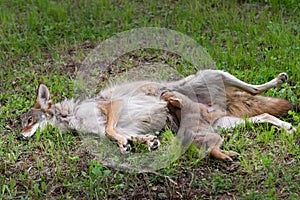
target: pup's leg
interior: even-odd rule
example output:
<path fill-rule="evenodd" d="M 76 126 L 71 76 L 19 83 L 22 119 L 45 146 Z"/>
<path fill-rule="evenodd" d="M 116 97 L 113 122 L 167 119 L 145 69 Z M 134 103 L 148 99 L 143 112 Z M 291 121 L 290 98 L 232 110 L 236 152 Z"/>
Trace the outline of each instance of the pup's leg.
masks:
<path fill-rule="evenodd" d="M 106 110 L 107 118 L 107 126 L 105 132 L 106 132 L 106 136 L 113 140 L 117 141 L 118 144 L 122 153 L 129 153 L 131 149 L 131 147 L 127 139 L 116 131 L 116 127 L 119 117 L 122 108 L 123 102 L 120 100 L 116 100 L 107 104 Z"/>
<path fill-rule="evenodd" d="M 202 149 L 204 144 L 207 149 L 207 152 L 212 156 L 220 160 L 225 161 L 232 161 L 232 157 L 239 155 L 237 152 L 231 151 L 224 151 L 220 149 L 221 143 L 222 145 L 223 140 L 219 134 L 208 132 L 206 133 L 197 133 L 194 137 L 193 143 L 199 148 Z"/>
<path fill-rule="evenodd" d="M 133 141 L 140 143 L 146 143 L 148 147 L 149 151 L 155 150 L 156 149 L 160 146 L 160 142 L 158 138 L 156 138 L 158 137 L 153 135 L 147 134 L 145 135 L 139 135 L 132 138 L 132 142 Z"/>
<path fill-rule="evenodd" d="M 207 108 L 202 104 L 193 102 L 187 97 L 179 93 L 175 92 L 167 92 L 162 94 L 162 99 L 166 100 L 170 104 L 175 107 L 181 109 L 180 127 L 176 137 L 182 138 L 182 145 L 186 146 L 192 136 L 193 143 L 200 149 L 204 146 L 208 149 L 208 153 L 212 156 L 220 160 L 227 161 L 232 161 L 232 158 L 229 156 L 235 156 L 239 154 L 233 151 L 227 152 L 221 151 L 220 147 L 222 143 L 222 138 L 218 134 L 211 132 L 210 126 L 209 122 L 220 116 L 224 116 L 224 113 L 221 112 L 212 114 L 207 112 Z"/>
<path fill-rule="evenodd" d="M 247 121 L 251 123 L 264 123 L 266 122 L 274 125 L 284 129 L 289 133 L 292 133 L 296 131 L 296 130 L 290 123 L 286 122 L 283 121 L 267 113 L 265 113 L 260 115 L 252 117 L 251 117 L 247 119 L 246 120 Z M 223 117 L 215 121 L 216 122 L 212 125 L 215 130 L 219 128 L 233 128 L 241 124 L 245 124 L 245 120 L 245 119 L 238 118 L 234 117 L 226 116 L 227 117 Z"/>
<path fill-rule="evenodd" d="M 226 86 L 231 86 L 236 87 L 244 91 L 255 95 L 263 92 L 271 88 L 273 88 L 279 86 L 283 83 L 287 81 L 288 77 L 286 73 L 280 73 L 277 77 L 270 81 L 266 83 L 259 85 L 255 85 L 249 84 L 238 79 L 232 75 L 226 72 L 220 71 L 219 70 L 219 74 L 221 74 L 226 88 Z"/>

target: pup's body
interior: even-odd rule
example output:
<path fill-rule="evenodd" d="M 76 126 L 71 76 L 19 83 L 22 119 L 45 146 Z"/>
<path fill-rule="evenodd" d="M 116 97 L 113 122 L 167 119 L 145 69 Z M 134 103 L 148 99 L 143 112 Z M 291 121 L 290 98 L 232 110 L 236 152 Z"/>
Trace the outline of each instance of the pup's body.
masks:
<path fill-rule="evenodd" d="M 237 79 L 233 76 L 225 72 L 217 70 L 204 70 L 178 81 L 163 83 L 150 82 L 146 81 L 142 82 L 136 82 L 120 85 L 104 90 L 95 98 L 80 101 L 68 100 L 52 105 L 49 91 L 45 85 L 40 85 L 35 105 L 25 116 L 23 120 L 21 136 L 26 138 L 31 137 L 39 126 L 42 130 L 47 123 L 71 130 L 76 130 L 85 133 L 103 134 L 117 142 L 122 152 L 127 152 L 131 149 L 128 140 L 134 140 L 146 142 L 151 150 L 158 147 L 159 142 L 155 135 L 147 135 L 156 131 L 160 131 L 167 123 L 171 117 L 171 113 L 168 107 L 168 99 L 161 98 L 161 94 L 166 91 L 174 91 L 186 96 L 189 100 L 201 103 L 208 114 L 214 115 L 211 124 L 215 126 L 214 129 L 218 126 L 225 127 L 233 127 L 237 124 L 245 122 L 240 118 L 247 115 L 249 117 L 266 113 L 277 116 L 285 116 L 289 110 L 293 109 L 293 105 L 286 100 L 256 95 L 271 88 L 279 85 L 286 80 L 287 76 L 283 73 L 271 81 L 262 85 L 251 85 Z M 276 118 L 278 121 L 274 124 L 290 131 L 295 130 L 291 125 Z M 274 122 L 267 119 L 267 122 L 273 123 Z M 197 112 L 204 112 L 201 109 Z M 221 113 L 216 115 L 212 113 Z"/>

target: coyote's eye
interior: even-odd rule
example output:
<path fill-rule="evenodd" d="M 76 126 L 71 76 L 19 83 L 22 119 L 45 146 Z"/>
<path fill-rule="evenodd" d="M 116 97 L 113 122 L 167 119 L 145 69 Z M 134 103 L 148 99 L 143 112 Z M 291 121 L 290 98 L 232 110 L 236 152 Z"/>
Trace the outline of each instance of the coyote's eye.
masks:
<path fill-rule="evenodd" d="M 31 124 L 33 120 L 32 119 L 31 115 L 29 118 L 28 116 L 27 123 L 27 124 Z"/>

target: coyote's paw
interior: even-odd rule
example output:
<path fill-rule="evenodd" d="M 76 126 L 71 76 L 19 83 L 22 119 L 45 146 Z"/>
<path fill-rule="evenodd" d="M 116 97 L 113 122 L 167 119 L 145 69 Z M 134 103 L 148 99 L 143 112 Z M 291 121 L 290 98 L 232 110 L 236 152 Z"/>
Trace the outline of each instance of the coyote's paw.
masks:
<path fill-rule="evenodd" d="M 125 143 L 120 143 L 118 144 L 122 154 L 126 154 L 130 153 L 131 149 L 131 146 L 128 142 L 127 140 Z"/>
<path fill-rule="evenodd" d="M 150 139 L 146 142 L 148 147 L 148 150 L 151 151 L 155 150 L 160 146 L 160 142 L 158 138 L 155 136 L 154 137 Z"/>
<path fill-rule="evenodd" d="M 282 124 L 282 128 L 286 130 L 287 133 L 291 134 L 295 132 L 296 132 L 296 128 L 293 127 L 292 124 L 291 124 L 287 122 L 283 122 Z"/>
<path fill-rule="evenodd" d="M 278 87 L 279 86 L 284 83 L 288 80 L 288 76 L 287 73 L 283 73 L 285 72 L 281 73 L 277 76 L 278 83 Z"/>
<path fill-rule="evenodd" d="M 160 142 L 158 138 L 156 138 L 158 137 L 153 135 L 147 134 L 145 135 L 141 135 L 133 137 L 132 140 L 133 141 L 140 143 L 144 143 L 147 144 L 149 152 L 150 151 L 155 150 L 160 146 Z"/>

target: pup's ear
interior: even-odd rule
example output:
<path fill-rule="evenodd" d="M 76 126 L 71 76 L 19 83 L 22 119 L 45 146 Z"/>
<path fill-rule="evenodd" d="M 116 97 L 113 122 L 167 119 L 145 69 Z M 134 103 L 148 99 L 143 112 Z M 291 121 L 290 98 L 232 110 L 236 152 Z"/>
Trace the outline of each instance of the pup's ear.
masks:
<path fill-rule="evenodd" d="M 36 109 L 40 109 L 47 110 L 51 108 L 51 97 L 50 93 L 48 89 L 44 84 L 40 84 L 38 88 L 36 101 L 35 102 L 34 108 Z"/>

